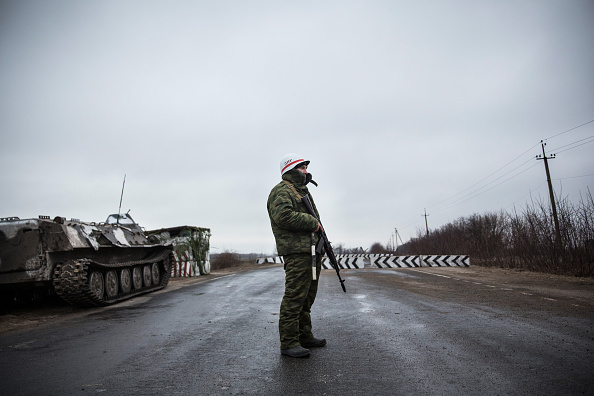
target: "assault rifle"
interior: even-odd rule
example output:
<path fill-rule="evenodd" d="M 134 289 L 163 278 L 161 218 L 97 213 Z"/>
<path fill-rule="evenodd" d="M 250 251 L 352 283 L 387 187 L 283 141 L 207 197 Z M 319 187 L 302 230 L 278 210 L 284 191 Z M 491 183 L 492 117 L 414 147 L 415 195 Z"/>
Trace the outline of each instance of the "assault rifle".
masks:
<path fill-rule="evenodd" d="M 322 255 L 324 250 L 324 249 L 332 265 L 336 272 L 340 282 L 343 291 L 346 292 L 344 281 L 341 277 L 338 263 L 335 255 L 333 251 L 332 247 L 322 226 L 320 230 L 317 231 L 320 238 L 316 247 L 316 254 Z M 310 213 L 319 223 L 321 226 L 321 223 L 313 208 L 311 201 L 308 195 L 302 196 L 302 201 Z"/>

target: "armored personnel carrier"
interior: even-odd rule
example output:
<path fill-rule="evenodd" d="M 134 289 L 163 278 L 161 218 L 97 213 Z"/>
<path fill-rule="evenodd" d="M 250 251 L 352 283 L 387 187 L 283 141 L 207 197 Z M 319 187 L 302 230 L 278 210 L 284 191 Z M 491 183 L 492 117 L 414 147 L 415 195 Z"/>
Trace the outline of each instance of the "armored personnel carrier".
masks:
<path fill-rule="evenodd" d="M 86 307 L 109 305 L 140 294 L 164 288 L 168 282 L 170 274 L 170 257 L 173 247 L 154 240 L 149 241 L 141 228 L 129 214 L 115 214 L 109 216 L 105 223 L 89 223 L 74 219 L 68 220 L 60 216 L 51 220 L 49 216 L 41 216 L 37 219 L 0 218 L 0 291 L 34 289 L 39 287 L 53 289 L 59 297 L 71 304 Z"/>

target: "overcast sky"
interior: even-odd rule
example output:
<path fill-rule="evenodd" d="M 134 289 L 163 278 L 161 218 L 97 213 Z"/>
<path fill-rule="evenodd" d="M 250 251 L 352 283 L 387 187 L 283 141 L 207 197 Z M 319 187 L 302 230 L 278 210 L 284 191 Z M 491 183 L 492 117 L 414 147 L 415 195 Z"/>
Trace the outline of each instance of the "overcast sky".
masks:
<path fill-rule="evenodd" d="M 280 179 L 279 162 L 285 153 L 295 152 L 312 161 L 309 168 L 320 187 L 310 187 L 329 237 L 335 245 L 368 248 L 373 242 L 388 243 L 396 227 L 404 243 L 425 229 L 424 210 L 431 230 L 464 216 L 523 207 L 531 198 L 549 201 L 544 165 L 534 157 L 541 153 L 540 139 L 548 139 L 546 150 L 558 156 L 549 162 L 556 194 L 576 202 L 594 186 L 594 68 L 594 4 L 591 0 L 537 1 L 347 1 L 2 1 L 0 12 L 0 217 L 61 216 L 89 221 L 104 221 L 109 213 L 117 213 L 124 174 L 127 178 L 122 206 L 146 229 L 190 225 L 211 228 L 211 252 L 273 253 L 275 245 L 266 209 L 267 194 Z"/>

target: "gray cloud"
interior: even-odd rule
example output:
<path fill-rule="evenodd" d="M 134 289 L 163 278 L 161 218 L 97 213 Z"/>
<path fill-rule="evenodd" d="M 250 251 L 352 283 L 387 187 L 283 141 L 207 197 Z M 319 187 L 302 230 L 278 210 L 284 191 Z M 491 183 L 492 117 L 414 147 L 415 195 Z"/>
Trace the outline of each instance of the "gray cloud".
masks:
<path fill-rule="evenodd" d="M 123 206 L 147 229 L 187 224 L 212 228 L 215 248 L 270 253 L 274 245 L 265 207 L 268 192 L 279 179 L 278 162 L 286 152 L 298 152 L 311 159 L 310 169 L 321 186 L 312 192 L 333 242 L 366 247 L 377 241 L 385 243 L 396 226 L 405 240 L 424 228 L 423 211 L 426 207 L 432 229 L 462 216 L 525 204 L 528 195 L 548 197 L 541 163 L 529 169 L 531 158 L 540 153 L 538 141 L 594 119 L 594 92 L 590 70 L 594 70 L 593 5 L 586 0 L 557 3 L 500 1 L 479 3 L 462 1 L 429 2 L 189 2 L 5 2 L 0 7 L 0 180 L 3 185 L 1 216 L 60 215 L 98 222 L 117 209 L 123 174 L 128 174 Z M 591 143 L 559 154 L 551 164 L 556 191 L 574 200 L 594 183 Z M 513 173 L 486 187 L 492 189 L 474 197 L 463 192 L 520 155 L 519 161 L 486 180 L 484 184 L 521 164 L 520 175 L 505 182 Z M 546 148 L 553 149 L 594 135 L 594 123 L 550 139 Z M 455 204 L 444 200 L 457 194 L 465 201 Z"/>

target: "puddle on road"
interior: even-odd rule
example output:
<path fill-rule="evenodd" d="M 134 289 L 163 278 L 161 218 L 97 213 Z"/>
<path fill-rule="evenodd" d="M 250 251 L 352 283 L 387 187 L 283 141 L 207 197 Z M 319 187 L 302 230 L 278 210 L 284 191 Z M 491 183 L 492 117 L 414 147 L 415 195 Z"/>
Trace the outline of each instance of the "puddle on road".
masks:
<path fill-rule="evenodd" d="M 410 272 L 396 270 L 392 269 L 393 270 L 375 270 L 374 273 L 376 273 L 392 275 L 404 277 L 416 278 L 419 276 L 410 273 Z"/>
<path fill-rule="evenodd" d="M 358 311 L 362 313 L 367 313 L 375 311 L 372 307 L 373 307 L 373 305 L 369 303 L 362 301 L 358 301 L 361 306 Z M 352 296 L 355 299 L 362 300 L 366 300 L 367 296 L 363 294 L 356 294 Z"/>

